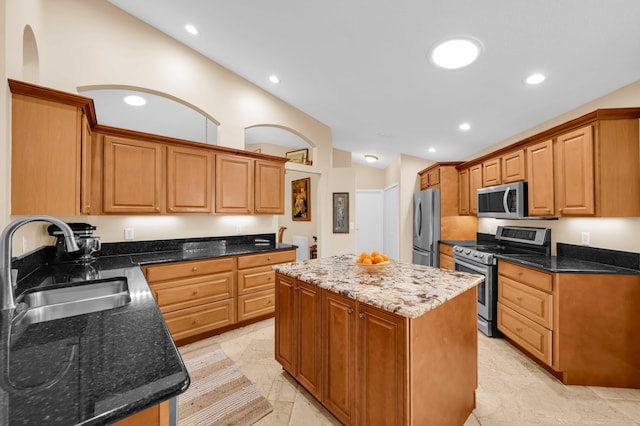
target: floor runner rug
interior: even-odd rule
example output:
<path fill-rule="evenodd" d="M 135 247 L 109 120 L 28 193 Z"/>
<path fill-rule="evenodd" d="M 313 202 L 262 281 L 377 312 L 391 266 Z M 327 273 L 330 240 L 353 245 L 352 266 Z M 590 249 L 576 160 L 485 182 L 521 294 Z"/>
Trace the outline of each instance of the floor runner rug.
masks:
<path fill-rule="evenodd" d="M 272 407 L 267 400 L 227 356 L 218 344 L 202 341 L 183 346 L 179 350 L 191 378 L 191 383 L 187 391 L 179 396 L 178 401 L 179 426 L 240 425 L 251 425 L 272 411 Z"/>

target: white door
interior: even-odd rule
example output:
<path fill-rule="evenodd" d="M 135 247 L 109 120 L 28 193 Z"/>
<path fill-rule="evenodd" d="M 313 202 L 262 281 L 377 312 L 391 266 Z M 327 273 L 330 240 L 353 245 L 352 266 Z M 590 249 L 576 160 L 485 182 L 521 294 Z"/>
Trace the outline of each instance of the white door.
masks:
<path fill-rule="evenodd" d="M 383 203 L 383 252 L 388 255 L 391 259 L 399 260 L 399 187 L 397 183 L 384 190 Z"/>
<path fill-rule="evenodd" d="M 358 254 L 364 251 L 383 251 L 383 190 L 356 190 L 356 219 L 355 223 L 356 231 L 356 251 Z"/>

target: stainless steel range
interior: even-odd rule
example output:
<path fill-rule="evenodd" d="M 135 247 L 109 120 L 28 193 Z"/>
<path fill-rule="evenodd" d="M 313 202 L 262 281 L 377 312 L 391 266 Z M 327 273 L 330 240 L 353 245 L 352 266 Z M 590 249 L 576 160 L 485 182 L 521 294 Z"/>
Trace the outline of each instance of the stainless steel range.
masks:
<path fill-rule="evenodd" d="M 454 270 L 484 275 L 486 280 L 478 286 L 478 329 L 488 336 L 499 337 L 496 318 L 498 289 L 498 273 L 497 260 L 500 255 L 512 256 L 516 257 L 525 255 L 539 255 L 550 256 L 551 230 L 547 228 L 498 226 L 495 237 L 481 238 L 482 233 L 478 235 L 478 241 L 477 245 L 465 246 L 458 245 L 453 247 Z"/>

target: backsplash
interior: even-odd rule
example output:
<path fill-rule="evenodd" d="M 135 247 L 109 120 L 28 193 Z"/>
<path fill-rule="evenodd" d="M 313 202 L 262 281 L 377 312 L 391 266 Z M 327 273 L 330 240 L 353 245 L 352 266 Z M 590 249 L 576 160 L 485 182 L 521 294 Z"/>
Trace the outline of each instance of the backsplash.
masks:
<path fill-rule="evenodd" d="M 593 247 L 561 243 L 557 243 L 557 255 L 580 259 L 598 263 L 606 264 L 634 270 L 640 270 L 640 253 L 622 251 Z"/>

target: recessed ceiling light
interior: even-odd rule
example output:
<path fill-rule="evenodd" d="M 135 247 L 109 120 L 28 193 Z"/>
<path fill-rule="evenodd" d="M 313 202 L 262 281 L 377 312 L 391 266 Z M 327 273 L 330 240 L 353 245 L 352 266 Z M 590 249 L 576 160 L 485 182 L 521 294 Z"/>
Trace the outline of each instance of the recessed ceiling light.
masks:
<path fill-rule="evenodd" d="M 469 65 L 476 60 L 480 52 L 480 48 L 478 43 L 467 38 L 459 38 L 446 41 L 433 48 L 430 54 L 430 59 L 432 63 L 441 68 L 448 69 L 458 69 Z"/>
<path fill-rule="evenodd" d="M 369 154 L 365 154 L 364 156 L 365 160 L 369 163 L 373 163 L 377 161 L 378 159 L 378 157 L 374 155 Z"/>
<path fill-rule="evenodd" d="M 429 148 L 428 151 L 428 152 L 432 153 L 436 152 L 436 148 L 432 147 L 433 148 Z"/>
<path fill-rule="evenodd" d="M 545 76 L 541 74 L 537 73 L 531 75 L 525 80 L 527 84 L 532 85 L 540 84 L 541 83 L 545 80 Z"/>
<path fill-rule="evenodd" d="M 460 130 L 464 130 L 465 131 L 470 129 L 471 127 L 469 123 L 461 123 L 459 127 Z"/>
<path fill-rule="evenodd" d="M 273 75 L 269 76 L 269 81 L 275 84 L 277 84 L 281 81 L 280 80 L 276 75 Z"/>
<path fill-rule="evenodd" d="M 146 104 L 146 100 L 143 98 L 139 96 L 133 95 L 129 95 L 124 98 L 124 102 L 128 104 L 128 105 L 137 106 L 141 106 Z"/>
<path fill-rule="evenodd" d="M 190 24 L 186 24 L 188 25 L 185 25 L 185 30 L 189 33 L 193 35 L 198 35 L 198 31 L 196 27 Z"/>

